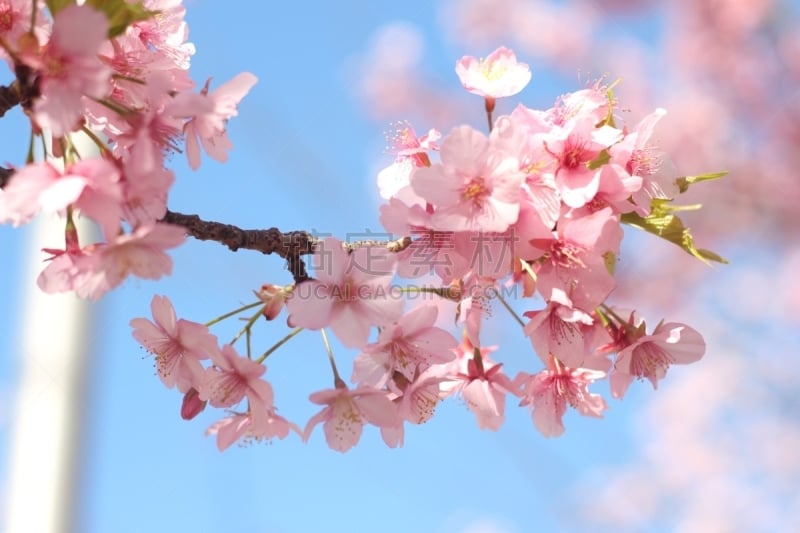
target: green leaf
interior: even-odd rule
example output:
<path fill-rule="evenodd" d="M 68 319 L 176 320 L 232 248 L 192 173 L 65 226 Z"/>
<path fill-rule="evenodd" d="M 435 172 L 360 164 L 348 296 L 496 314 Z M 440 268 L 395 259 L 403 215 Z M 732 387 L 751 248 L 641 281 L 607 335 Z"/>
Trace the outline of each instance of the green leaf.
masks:
<path fill-rule="evenodd" d="M 603 149 L 593 160 L 586 163 L 586 167 L 590 170 L 596 170 L 610 161 L 610 155 L 607 149 Z"/>
<path fill-rule="evenodd" d="M 679 211 L 693 210 L 698 209 L 700 205 L 684 206 L 675 206 L 669 205 L 670 199 L 653 199 L 650 213 L 647 217 L 643 217 L 634 212 L 626 213 L 621 216 L 621 221 L 627 224 L 658 236 L 681 247 L 686 252 L 696 257 L 705 263 L 710 265 L 710 261 L 726 264 L 729 262 L 712 251 L 696 248 L 690 231 L 675 213 Z"/>
<path fill-rule="evenodd" d="M 705 181 L 715 180 L 721 178 L 727 174 L 727 170 L 722 172 L 710 173 L 694 176 L 685 176 L 676 178 L 676 184 L 679 188 L 680 193 L 686 192 L 692 184 Z"/>
<path fill-rule="evenodd" d="M 147 20 L 160 13 L 157 11 L 152 11 L 144 8 L 141 2 L 133 3 L 129 3 L 124 0 L 87 0 L 86 4 L 103 13 L 107 16 L 109 23 L 108 37 L 113 38 L 124 33 L 128 26 L 135 22 Z"/>
<path fill-rule="evenodd" d="M 613 276 L 615 272 L 616 264 L 616 256 L 613 252 L 609 251 L 605 253 L 604 252 L 603 256 L 605 266 L 608 272 Z"/>
<path fill-rule="evenodd" d="M 45 3 L 52 16 L 54 16 L 59 12 L 68 6 L 76 4 L 76 0 L 46 0 Z"/>

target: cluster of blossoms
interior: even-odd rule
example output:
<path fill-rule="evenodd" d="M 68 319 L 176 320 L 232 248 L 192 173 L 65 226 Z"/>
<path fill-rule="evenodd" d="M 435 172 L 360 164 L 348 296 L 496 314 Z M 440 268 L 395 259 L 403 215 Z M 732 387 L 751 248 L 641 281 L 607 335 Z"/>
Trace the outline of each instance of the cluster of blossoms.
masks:
<path fill-rule="evenodd" d="M 588 386 L 609 374 L 612 396 L 622 398 L 633 379 L 647 379 L 656 387 L 671 365 L 700 360 L 706 348 L 699 333 L 683 323 L 660 323 L 650 332 L 636 313 L 616 311 L 605 303 L 615 286 L 613 271 L 621 240 L 623 216 L 644 226 L 654 207 L 680 192 L 681 181 L 658 174 L 659 160 L 650 142 L 654 127 L 665 111 L 659 109 L 632 129 L 617 126 L 612 92 L 599 84 L 562 97 L 552 109 L 541 111 L 520 105 L 509 115 L 492 119 L 496 98 L 517 94 L 530 79 L 530 70 L 503 47 L 484 60 L 465 57 L 455 67 L 465 88 L 485 98 L 490 127 L 488 136 L 469 126 L 458 126 L 444 137 L 435 129 L 419 138 L 409 124 L 401 123 L 394 141 L 395 161 L 378 174 L 378 186 L 385 201 L 380 218 L 388 233 L 406 237 L 401 246 L 351 246 L 331 237 L 316 243 L 313 278 L 289 286 L 265 285 L 258 293 L 261 313 L 271 321 L 286 307 L 292 336 L 303 329 L 331 331 L 345 346 L 359 351 L 352 363 L 351 386 L 340 377 L 326 337 L 335 387 L 313 393 L 309 400 L 325 407 L 301 429 L 277 416 L 266 395 L 249 394 L 257 383 L 266 388 L 250 357 L 235 356 L 228 344 L 221 350 L 209 340 L 210 357 L 197 344 L 209 334 L 199 324 L 183 323 L 197 333 L 184 335 L 169 307 L 169 320 L 134 320 L 135 337 L 157 357 L 161 378 L 185 393 L 184 416 L 195 416 L 209 400 L 215 406 L 230 405 L 247 396 L 247 407 L 210 427 L 223 449 L 239 438 L 255 440 L 287 435 L 292 429 L 306 439 L 321 421 L 329 447 L 343 452 L 358 443 L 364 424 L 376 425 L 388 446 L 402 445 L 405 423 L 420 424 L 432 417 L 438 402 L 458 394 L 474 414 L 479 427 L 497 430 L 503 423 L 507 396 L 530 408 L 535 426 L 546 436 L 561 435 L 567 405 L 584 415 L 601 417 L 606 401 Z M 540 370 L 510 377 L 493 357 L 498 347 L 483 345 L 481 334 L 492 299 L 500 299 L 516 319 L 538 358 Z M 436 325 L 440 308 L 433 303 L 407 309 L 398 292 L 428 292 L 457 303 L 456 317 L 462 340 Z M 514 289 L 528 298 L 540 297 L 541 306 L 518 317 L 502 298 Z M 225 392 L 228 404 L 214 398 L 223 374 L 238 393 Z M 395 278 L 424 279 L 426 284 L 396 289 Z M 240 364 L 218 362 L 224 350 Z M 209 357 L 212 363 L 203 371 L 198 361 Z M 157 298 L 153 306 L 166 306 L 166 301 Z M 255 361 L 262 363 L 272 349 Z"/>
<path fill-rule="evenodd" d="M 258 301 L 237 311 L 258 310 L 232 342 L 221 346 L 207 326 L 179 318 L 166 296 L 152 298 L 152 319 L 132 319 L 133 336 L 153 354 L 162 383 L 183 393 L 182 417 L 190 420 L 210 405 L 230 413 L 209 428 L 222 450 L 238 440 L 284 438 L 293 431 L 306 440 L 320 422 L 330 448 L 345 452 L 359 441 L 364 424 L 376 425 L 388 446 L 402 445 L 405 423 L 420 424 L 429 419 L 442 399 L 460 395 L 482 428 L 497 430 L 504 420 L 507 396 L 530 408 L 535 426 L 547 437 L 561 434 L 567 405 L 584 415 L 600 417 L 607 403 L 588 387 L 608 374 L 613 397 L 622 398 L 633 379 L 648 379 L 655 387 L 671 365 L 696 362 L 706 350 L 701 335 L 685 324 L 661 322 L 651 332 L 637 314 L 613 309 L 605 302 L 616 286 L 613 273 L 625 222 L 663 236 L 704 260 L 720 258 L 695 248 L 668 203 L 691 183 L 719 176 L 664 177 L 650 137 L 664 110 L 658 110 L 632 128 L 619 125 L 612 90 L 600 83 L 560 98 L 550 110 L 536 110 L 520 105 L 508 115 L 493 119 L 496 99 L 518 94 L 531 79 L 530 69 L 504 47 L 482 60 L 465 56 L 455 67 L 465 89 L 484 98 L 489 133 L 462 124 L 443 137 L 436 129 L 419 138 L 410 124 L 400 124 L 394 147 L 395 161 L 378 175 L 382 225 L 400 240 L 354 245 L 331 238 L 313 241 L 314 278 L 296 275 L 292 286 L 264 285 L 256 293 Z M 224 162 L 231 147 L 225 125 L 257 78 L 246 72 L 210 92 L 208 83 L 197 93 L 187 71 L 193 53 L 179 1 L 52 3 L 48 20 L 39 2 L 0 2 L 0 48 L 17 76 L 19 98 L 36 134 L 50 133 L 49 161 L 19 167 L 0 191 L 0 222 L 25 223 L 41 210 L 65 215 L 65 248 L 45 250 L 52 256 L 37 282 L 45 292 L 70 291 L 95 300 L 132 274 L 155 280 L 172 269 L 165 251 L 185 241 L 186 228 L 162 223 L 174 174 L 164 166 L 165 155 L 183 141 L 191 168 L 200 166 L 200 145 L 211 158 Z M 264 362 L 280 346 L 304 329 L 321 330 L 333 372 L 333 388 L 311 393 L 310 401 L 323 407 L 302 429 L 277 413 Z M 532 371 L 509 377 L 494 356 L 498 349 L 481 341 L 492 300 L 500 300 L 533 346 Z M 239 354 L 232 345 L 262 317 L 272 321 L 286 308 L 291 332 L 259 357 Z M 455 303 L 459 337 L 436 325 L 440 307 L 430 304 L 407 309 L 402 293 L 425 292 Z M 355 351 L 349 386 L 337 368 L 326 330 Z M 77 213 L 98 222 L 104 240 L 83 245 L 72 219 Z M 96 141 L 100 154 L 82 158 L 73 137 L 80 133 Z M 502 297 L 513 289 L 529 302 L 523 320 Z M 392 284 L 397 277 L 425 281 L 400 290 Z"/>
<path fill-rule="evenodd" d="M 30 119 L 33 134 L 49 133 L 52 140 L 47 150 L 48 162 L 30 162 L 15 171 L 8 184 L 0 191 L 0 223 L 24 224 L 40 211 L 65 214 L 68 220 L 64 248 L 46 250 L 53 256 L 37 281 L 46 292 L 73 291 L 80 296 L 96 299 L 120 284 L 130 273 L 153 280 L 171 272 L 171 261 L 165 251 L 185 241 L 185 229 L 159 222 L 166 212 L 168 193 L 176 177 L 164 166 L 165 153 L 179 150 L 178 142 L 185 137 L 185 149 L 191 168 L 200 166 L 200 144 L 211 158 L 224 162 L 231 144 L 226 134 L 226 121 L 237 113 L 236 105 L 256 82 L 255 75 L 243 73 L 209 93 L 208 82 L 198 94 L 187 70 L 195 47 L 186 41 L 189 32 L 183 19 L 185 10 L 177 0 L 145 0 L 139 5 L 122 1 L 90 2 L 81 6 L 63 2 L 50 6 L 51 20 L 40 2 L 18 0 L 0 3 L 0 53 L 17 75 L 21 104 Z M 74 213 L 95 220 L 103 233 L 101 242 L 83 244 L 71 220 Z M 97 144 L 98 156 L 84 158 L 74 140 L 82 133 Z M 120 17 L 134 20 L 128 24 L 114 24 Z"/>

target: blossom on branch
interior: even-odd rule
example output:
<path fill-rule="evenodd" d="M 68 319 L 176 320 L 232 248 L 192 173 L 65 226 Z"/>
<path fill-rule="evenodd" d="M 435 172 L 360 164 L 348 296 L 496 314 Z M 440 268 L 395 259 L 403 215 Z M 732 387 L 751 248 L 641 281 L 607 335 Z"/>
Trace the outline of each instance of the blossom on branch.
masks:
<path fill-rule="evenodd" d="M 312 403 L 326 406 L 323 410 L 313 416 L 308 422 L 303 433 L 303 438 L 306 442 L 316 425 L 322 422 L 327 444 L 330 448 L 337 451 L 345 452 L 357 444 L 363 431 L 363 426 L 368 423 L 383 428 L 391 428 L 397 425 L 398 419 L 397 408 L 384 391 L 370 387 L 360 387 L 352 390 L 345 387 L 339 387 L 312 393 L 309 398 Z"/>
<path fill-rule="evenodd" d="M 48 130 L 57 138 L 77 128 L 84 111 L 83 97 L 102 98 L 111 92 L 110 78 L 112 70 L 99 59 L 100 46 L 107 40 L 108 20 L 104 14 L 88 6 L 71 5 L 59 11 L 54 18 L 52 35 L 39 54 L 29 53 L 22 55 L 27 64 L 40 73 L 40 96 L 33 105 L 33 117 L 40 128 Z"/>
<path fill-rule="evenodd" d="M 456 72 L 464 88 L 474 94 L 490 98 L 497 98 L 511 96 L 518 93 L 527 85 L 531 78 L 531 73 L 528 65 L 517 61 L 514 52 L 504 47 L 500 47 L 483 59 L 478 59 L 472 56 L 464 56 L 456 63 Z"/>
<path fill-rule="evenodd" d="M 601 417 L 607 406 L 601 395 L 588 393 L 588 385 L 605 376 L 604 372 L 580 368 L 575 369 L 558 364 L 551 356 L 546 369 L 534 375 L 520 372 L 513 382 L 523 391 L 520 406 L 527 406 L 531 408 L 533 421 L 537 429 L 546 437 L 560 436 L 565 430 L 562 420 L 568 405 L 572 407 L 585 416 Z"/>
<path fill-rule="evenodd" d="M 219 350 L 216 337 L 210 333 L 207 327 L 201 324 L 182 319 L 177 319 L 174 308 L 168 297 L 155 295 L 151 302 L 151 309 L 154 322 L 144 318 L 135 318 L 130 321 L 130 325 L 133 329 L 132 336 L 144 347 L 155 356 L 157 373 L 166 387 L 170 388 L 175 387 L 182 393 L 186 393 L 200 385 L 204 376 L 204 369 L 199 361 L 208 359 Z"/>
<path fill-rule="evenodd" d="M 319 329 L 328 326 L 347 347 L 362 347 L 367 343 L 371 326 L 387 326 L 401 316 L 404 303 L 389 286 L 395 267 L 395 258 L 387 249 L 378 247 L 361 247 L 351 252 L 346 251 L 338 239 L 327 238 L 320 242 L 314 256 L 315 278 L 298 284 L 286 302 L 289 313 L 289 323 L 294 326 L 312 329 Z"/>

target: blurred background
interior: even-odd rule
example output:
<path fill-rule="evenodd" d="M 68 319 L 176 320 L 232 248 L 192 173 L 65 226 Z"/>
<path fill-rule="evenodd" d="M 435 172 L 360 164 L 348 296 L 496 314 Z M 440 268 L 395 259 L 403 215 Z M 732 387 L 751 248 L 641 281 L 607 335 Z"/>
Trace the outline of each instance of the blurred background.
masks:
<path fill-rule="evenodd" d="M 319 427 L 307 445 L 294 438 L 219 451 L 204 430 L 222 414 L 211 409 L 189 423 L 179 418 L 181 395 L 161 386 L 151 360 L 130 335 L 129 319 L 149 315 L 152 294 L 170 295 L 179 316 L 202 323 L 254 299 L 251 291 L 263 284 L 291 281 L 279 259 L 245 251 L 231 253 L 216 243 L 191 241 L 173 253 L 174 276 L 158 282 L 131 280 L 95 305 L 86 347 L 79 455 L 67 489 L 76 495 L 74 532 L 297 532 L 301 531 L 487 533 L 538 531 L 800 531 L 800 267 L 800 3 L 795 0 L 475 0 L 383 2 L 263 2 L 189 0 L 186 5 L 191 39 L 197 48 L 191 71 L 198 86 L 213 76 L 212 87 L 247 69 L 260 78 L 228 128 L 235 147 L 224 166 L 205 158 L 200 171 L 190 172 L 181 153 L 170 160 L 178 179 L 169 202 L 171 209 L 249 228 L 301 229 L 340 236 L 380 230 L 375 175 L 392 157 L 383 153 L 392 122 L 409 119 L 419 132 L 485 123 L 481 99 L 462 90 L 452 67 L 462 55 L 484 56 L 503 44 L 532 67 L 533 81 L 521 95 L 498 102 L 498 115 L 520 103 L 546 109 L 559 96 L 603 76 L 622 81 L 616 90 L 628 125 L 661 106 L 669 110 L 654 136 L 680 175 L 730 170 L 724 181 L 694 186 L 682 201 L 705 203 L 703 211 L 685 217 L 699 244 L 729 258 L 731 265 L 709 268 L 673 246 L 627 230 L 619 271 L 625 282 L 612 297 L 613 304 L 640 309 L 653 325 L 662 318 L 688 323 L 706 335 L 707 353 L 697 365 L 671 368 L 658 390 L 636 381 L 623 402 L 611 401 L 606 381 L 594 386 L 611 404 L 603 421 L 567 414 L 565 436 L 546 440 L 534 428 L 527 410 L 509 401 L 505 425 L 497 433 L 480 431 L 462 401 L 448 400 L 426 426 L 408 426 L 404 448 L 387 449 L 375 428 L 366 428 L 360 444 L 345 455 L 328 450 Z M 24 300 L 37 274 L 25 261 L 33 229 L 0 229 L 0 487 L 8 501 L 12 434 L 28 406 L 18 404 Z M 332 385 L 320 336 L 305 332 L 269 358 L 268 372 L 281 414 L 302 426 L 318 409 L 306 400 L 309 393 Z M 538 368 L 530 344 L 499 307 L 485 332 L 510 370 Z M 22 164 L 29 130 L 17 108 L 0 122 L 3 162 Z M 287 332 L 281 319 L 257 329 L 253 342 L 264 350 Z M 223 342 L 242 325 L 233 322 L 214 330 Z M 336 350 L 340 368 L 347 368 L 355 352 Z M 34 324 L 44 336 L 53 323 Z"/>

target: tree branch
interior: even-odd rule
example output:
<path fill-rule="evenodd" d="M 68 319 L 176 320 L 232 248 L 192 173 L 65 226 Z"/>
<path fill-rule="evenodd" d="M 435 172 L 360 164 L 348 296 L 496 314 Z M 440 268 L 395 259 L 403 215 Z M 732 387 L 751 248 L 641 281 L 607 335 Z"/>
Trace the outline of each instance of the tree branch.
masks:
<path fill-rule="evenodd" d="M 0 117 L 3 117 L 7 111 L 20 104 L 21 100 L 21 93 L 19 89 L 19 82 L 15 80 L 8 86 L 0 86 Z"/>
<path fill-rule="evenodd" d="M 233 251 L 244 249 L 259 251 L 265 254 L 276 254 L 287 261 L 287 267 L 297 284 L 310 278 L 301 256 L 313 253 L 315 245 L 321 241 L 306 231 L 293 231 L 285 233 L 274 227 L 264 230 L 246 230 L 230 224 L 202 220 L 198 215 L 188 215 L 168 210 L 162 221 L 184 227 L 191 237 L 201 240 L 211 240 L 221 243 Z M 387 241 L 365 240 L 342 243 L 343 247 L 349 251 L 367 247 L 382 247 L 394 253 L 400 252 L 412 244 L 412 239 L 407 236 L 395 240 Z"/>
<path fill-rule="evenodd" d="M 189 235 L 199 240 L 209 240 L 219 242 L 233 251 L 241 249 L 255 250 L 267 255 L 276 254 L 287 261 L 287 268 L 297 283 L 310 279 L 304 262 L 300 256 L 313 254 L 315 245 L 321 240 L 306 231 L 281 232 L 277 227 L 263 230 L 252 230 L 242 229 L 234 225 L 204 220 L 197 215 L 180 213 L 167 210 L 161 221 L 167 223 L 180 226 L 186 229 Z M 413 243 L 410 237 L 406 236 L 395 240 L 386 241 L 364 240 L 341 243 L 349 252 L 359 248 L 382 247 L 393 253 L 401 252 Z M 15 171 L 0 166 L 0 189 L 5 187 Z"/>
<path fill-rule="evenodd" d="M 4 189 L 14 172 L 14 170 L 8 168 L 0 167 L 0 189 Z"/>
<path fill-rule="evenodd" d="M 16 78 L 12 83 L 7 86 L 0 86 L 0 117 L 3 117 L 7 111 L 20 104 L 25 108 L 29 108 L 31 106 L 33 99 L 39 96 L 39 80 L 32 69 L 26 65 L 19 63 L 15 63 L 14 68 Z"/>
<path fill-rule="evenodd" d="M 265 254 L 276 254 L 287 261 L 287 267 L 297 283 L 309 279 L 305 266 L 301 256 L 313 253 L 313 248 L 318 239 L 304 231 L 295 231 L 284 233 L 275 227 L 264 230 L 245 230 L 233 225 L 203 220 L 197 215 L 188 215 L 168 210 L 162 221 L 184 227 L 191 236 L 200 240 L 211 240 L 216 241 L 226 246 L 233 251 L 240 249 L 247 249 L 259 251 Z"/>

